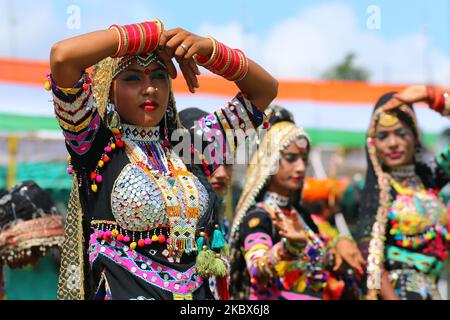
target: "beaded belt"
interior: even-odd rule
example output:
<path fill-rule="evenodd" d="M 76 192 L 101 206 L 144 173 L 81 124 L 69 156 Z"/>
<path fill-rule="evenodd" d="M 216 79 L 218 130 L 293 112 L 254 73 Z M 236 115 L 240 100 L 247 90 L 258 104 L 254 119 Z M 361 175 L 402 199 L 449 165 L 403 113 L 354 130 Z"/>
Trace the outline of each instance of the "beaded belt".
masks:
<path fill-rule="evenodd" d="M 97 239 L 103 239 L 109 242 L 116 240 L 128 244 L 133 251 L 137 247 L 143 247 L 151 245 L 154 243 L 158 243 L 163 244 L 169 241 L 169 225 L 162 225 L 158 228 L 144 231 L 129 231 L 119 226 L 117 222 L 102 220 L 95 220 L 91 222 L 91 224 L 95 231 L 95 235 Z"/>

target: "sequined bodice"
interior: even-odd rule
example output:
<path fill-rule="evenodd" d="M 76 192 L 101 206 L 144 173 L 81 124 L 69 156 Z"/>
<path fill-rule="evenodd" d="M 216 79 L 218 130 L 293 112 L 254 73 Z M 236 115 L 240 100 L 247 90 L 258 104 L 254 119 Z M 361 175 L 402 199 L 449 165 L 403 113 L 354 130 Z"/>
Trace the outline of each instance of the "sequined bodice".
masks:
<path fill-rule="evenodd" d="M 113 188 L 111 199 L 111 206 L 114 217 L 121 227 L 130 231 L 142 231 L 151 230 L 168 224 L 168 219 L 162 193 L 156 184 L 144 173 L 142 169 L 133 164 L 127 164 L 123 169 L 116 181 Z M 208 206 L 208 195 L 206 189 L 194 175 L 193 179 L 200 193 L 200 217 L 204 214 Z M 174 188 L 177 192 L 177 197 L 182 208 L 182 212 L 186 210 L 183 198 L 183 194 L 178 181 L 174 181 Z"/>
<path fill-rule="evenodd" d="M 123 228 L 130 231 L 145 231 L 155 229 L 169 224 L 165 201 L 161 189 L 152 177 L 135 163 L 132 162 L 123 168 L 114 184 L 111 196 L 111 206 L 114 217 L 118 224 Z M 128 126 L 124 130 L 124 140 L 130 143 L 137 140 L 146 142 L 147 141 L 158 142 L 159 136 L 157 133 L 159 129 L 153 128 L 141 128 Z M 191 173 L 190 176 L 199 192 L 200 200 L 200 210 L 199 219 L 204 215 L 208 207 L 209 197 L 206 189 L 196 176 Z M 186 216 L 186 205 L 182 187 L 177 179 L 170 179 L 175 194 L 180 205 L 181 215 Z M 170 170 L 168 167 L 164 170 Z"/>

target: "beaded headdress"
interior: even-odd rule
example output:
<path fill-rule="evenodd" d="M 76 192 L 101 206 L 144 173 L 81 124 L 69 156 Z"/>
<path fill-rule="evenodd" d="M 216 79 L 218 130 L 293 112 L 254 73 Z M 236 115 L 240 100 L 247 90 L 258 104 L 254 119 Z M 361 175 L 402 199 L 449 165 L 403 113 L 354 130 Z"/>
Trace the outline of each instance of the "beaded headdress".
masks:
<path fill-rule="evenodd" d="M 94 68 L 92 88 L 98 112 L 103 119 L 106 119 L 108 111 L 107 108 L 112 82 L 119 74 L 125 70 L 135 61 L 140 65 L 144 67 L 147 67 L 156 61 L 161 66 L 166 69 L 166 67 L 164 63 L 156 53 L 152 52 L 138 56 L 129 56 L 118 58 L 114 58 L 108 57 L 98 63 Z M 175 109 L 175 116 L 176 114 L 175 99 L 174 99 L 172 90 L 170 89 L 168 112 L 174 112 L 170 109 Z M 178 122 L 175 117 L 172 121 Z M 173 86 L 170 81 L 170 88 Z M 175 127 L 179 127 L 178 123 Z M 105 122 L 109 125 L 108 121 Z"/>

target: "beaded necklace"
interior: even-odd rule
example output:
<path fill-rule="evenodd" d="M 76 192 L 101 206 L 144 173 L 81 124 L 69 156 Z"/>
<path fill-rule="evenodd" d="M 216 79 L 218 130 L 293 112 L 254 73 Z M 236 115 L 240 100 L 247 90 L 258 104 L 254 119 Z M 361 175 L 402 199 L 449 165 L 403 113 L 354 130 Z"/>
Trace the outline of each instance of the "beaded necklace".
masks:
<path fill-rule="evenodd" d="M 401 218 L 394 208 L 392 208 L 389 213 L 389 220 L 391 227 L 390 234 L 392 235 L 397 246 L 416 250 L 422 248 L 439 235 L 449 242 L 450 238 L 446 227 L 438 224 L 423 225 L 428 222 L 420 219 L 410 220 L 402 223 Z M 418 211 L 425 215 L 426 213 L 422 207 L 424 199 L 429 198 L 430 194 L 418 177 L 409 175 L 403 177 L 405 180 L 404 184 L 408 184 L 408 186 L 404 186 L 395 180 L 391 178 L 391 185 L 396 190 L 399 195 L 414 197 L 414 203 L 417 211 Z M 422 227 L 423 231 L 417 234 L 405 234 L 402 230 L 401 224 L 403 225 L 406 223 L 409 225 L 413 224 L 417 228 Z"/>
<path fill-rule="evenodd" d="M 161 146 L 161 143 L 153 139 L 153 145 L 143 146 L 142 141 L 136 141 L 133 139 L 124 139 L 127 153 L 131 162 L 137 165 L 158 187 L 162 193 L 168 217 L 170 230 L 169 239 L 169 250 L 171 254 L 179 259 L 184 252 L 189 253 L 197 250 L 195 239 L 195 233 L 200 213 L 200 196 L 199 191 L 185 165 L 176 155 L 173 151 Z M 185 206 L 185 211 L 184 213 L 177 197 L 177 193 L 174 186 L 177 181 L 183 193 L 183 198 Z M 153 156 L 157 155 L 158 159 L 150 159 L 150 155 L 146 151 L 151 150 Z"/>

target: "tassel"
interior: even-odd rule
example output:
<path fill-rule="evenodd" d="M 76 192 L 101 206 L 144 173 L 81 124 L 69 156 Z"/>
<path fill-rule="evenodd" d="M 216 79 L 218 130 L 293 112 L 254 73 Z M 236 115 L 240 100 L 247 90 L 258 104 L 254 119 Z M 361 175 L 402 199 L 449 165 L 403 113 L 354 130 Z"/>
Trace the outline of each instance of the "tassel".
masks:
<path fill-rule="evenodd" d="M 197 238 L 196 242 L 197 246 L 197 250 L 201 250 L 203 247 L 205 243 L 205 238 L 201 236 L 198 238 Z"/>
<path fill-rule="evenodd" d="M 210 272 L 214 275 L 219 277 L 223 277 L 227 275 L 227 269 L 224 262 L 220 257 L 220 254 L 215 254 L 214 257 L 215 257 L 212 264 L 211 263 Z"/>
<path fill-rule="evenodd" d="M 211 248 L 215 250 L 215 249 L 219 249 L 223 248 L 226 244 L 222 231 L 219 229 L 215 229 L 213 235 L 213 239 L 211 244 Z"/>
<path fill-rule="evenodd" d="M 228 257 L 230 254 L 230 252 L 228 244 L 225 244 L 221 250 L 221 254 L 224 256 Z"/>
<path fill-rule="evenodd" d="M 215 257 L 215 253 L 211 250 L 207 250 L 206 247 L 203 247 L 203 250 L 199 253 L 197 257 L 196 262 L 197 273 L 202 276 L 204 277 L 208 277 L 210 276 L 209 272 L 214 261 Z"/>
<path fill-rule="evenodd" d="M 230 300 L 229 288 L 228 283 L 226 275 L 225 277 L 216 277 L 216 281 L 218 293 L 221 300 Z"/>
<path fill-rule="evenodd" d="M 191 250 L 191 241 L 189 240 L 186 241 L 185 252 L 186 254 L 190 254 Z"/>

